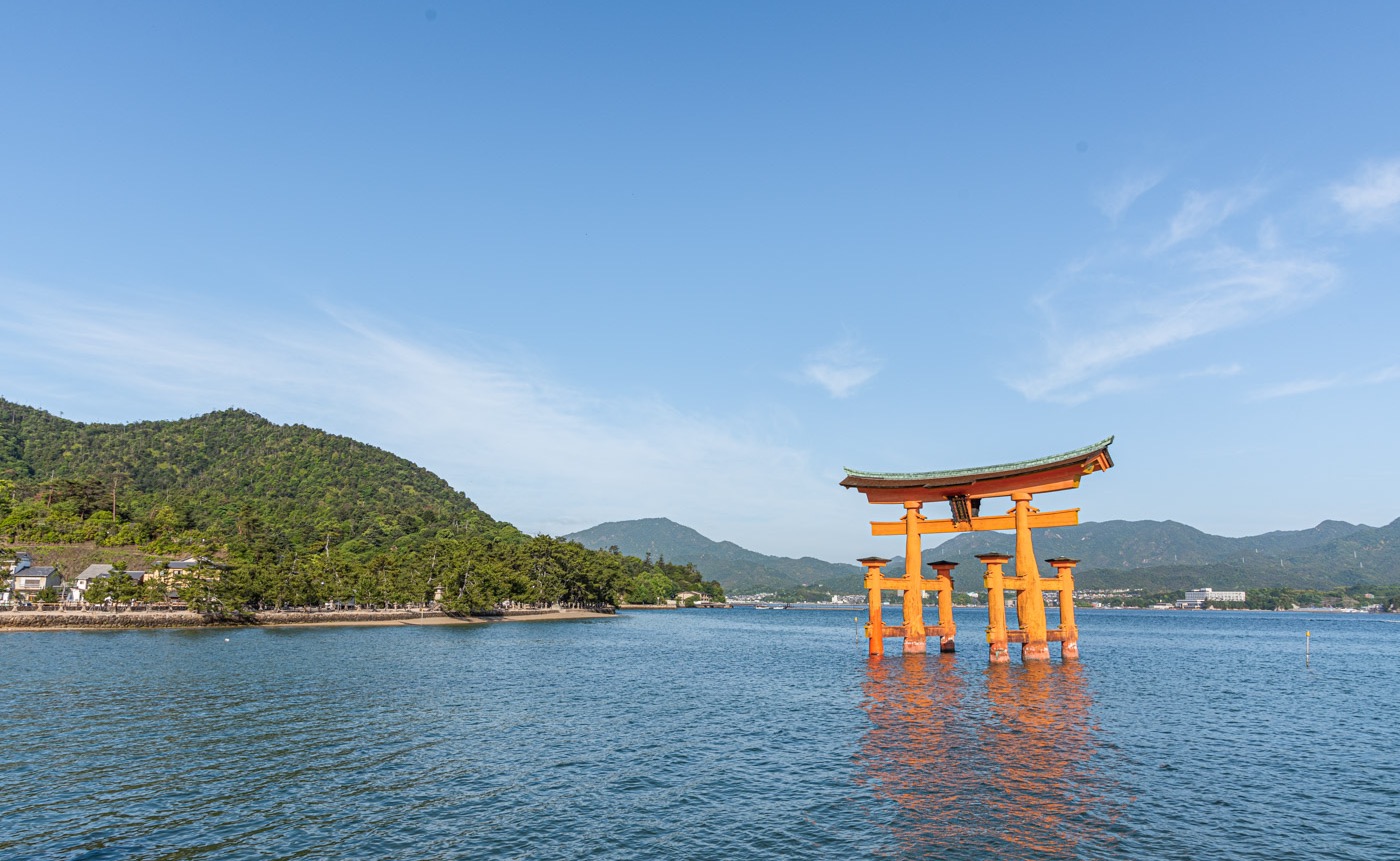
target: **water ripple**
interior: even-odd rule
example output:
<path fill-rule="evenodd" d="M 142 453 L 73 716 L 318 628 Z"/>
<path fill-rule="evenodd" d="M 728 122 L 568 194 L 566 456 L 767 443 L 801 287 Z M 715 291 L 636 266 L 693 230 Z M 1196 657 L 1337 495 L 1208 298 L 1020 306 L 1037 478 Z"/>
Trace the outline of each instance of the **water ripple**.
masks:
<path fill-rule="evenodd" d="M 866 660 L 849 613 L 735 611 L 628 615 L 595 623 L 422 628 L 79 632 L 4 635 L 26 655 L 26 670 L 0 688 L 0 712 L 9 718 L 11 756 L 0 764 L 0 792 L 6 800 L 0 857 L 26 859 L 477 859 L 893 859 L 1074 858 L 1373 859 L 1394 847 L 1400 787 L 1400 731 L 1392 718 L 1400 627 L 1369 618 L 1312 619 L 1290 614 L 1085 612 L 1082 663 L 991 667 L 971 637 L 956 656 Z M 1301 666 L 1302 626 L 1314 631 L 1312 667 Z M 975 632 L 978 615 L 959 610 L 959 622 Z"/>

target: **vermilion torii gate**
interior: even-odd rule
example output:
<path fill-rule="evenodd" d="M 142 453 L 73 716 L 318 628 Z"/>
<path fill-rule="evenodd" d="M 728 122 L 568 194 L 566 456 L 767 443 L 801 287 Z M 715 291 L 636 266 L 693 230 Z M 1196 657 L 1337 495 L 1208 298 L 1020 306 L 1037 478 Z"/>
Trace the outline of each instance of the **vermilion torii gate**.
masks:
<path fill-rule="evenodd" d="M 904 577 L 886 577 L 881 567 L 890 560 L 872 557 L 860 560 L 867 568 L 866 586 L 870 593 L 868 630 L 871 655 L 884 654 L 883 637 L 902 636 L 904 654 L 925 653 L 928 634 L 938 635 L 941 651 L 953 651 L 956 633 L 951 608 L 954 562 L 930 562 L 937 573 L 932 580 L 921 577 L 921 539 L 924 534 L 1015 529 L 1014 575 L 1006 575 L 1001 568 L 1013 558 L 993 553 L 977 557 L 985 565 L 984 584 L 988 590 L 989 620 L 987 634 L 991 662 L 1007 662 L 1009 642 L 1022 643 L 1022 660 L 1049 659 L 1048 642 L 1060 641 L 1062 658 L 1077 658 L 1077 629 L 1074 623 L 1072 570 L 1077 559 L 1048 559 L 1058 575 L 1042 578 L 1035 563 L 1031 529 L 1078 525 L 1078 509 L 1042 512 L 1030 505 L 1035 494 L 1077 488 L 1083 476 L 1113 467 L 1108 451 L 1112 436 L 1094 445 L 1050 457 L 988 467 L 920 473 L 868 473 L 849 469 L 841 485 L 858 489 L 874 504 L 902 504 L 907 514 L 896 522 L 872 522 L 872 536 L 906 536 Z M 903 590 L 903 625 L 883 625 L 880 596 L 883 589 Z M 1055 631 L 1047 630 L 1043 590 L 1059 592 L 1062 625 Z M 938 591 L 939 622 L 935 627 L 923 624 L 923 591 Z M 982 499 L 1009 496 L 1015 506 L 1004 515 L 980 515 Z M 924 503 L 945 501 L 950 505 L 952 519 L 931 521 L 920 513 Z M 1005 590 L 1016 593 L 1017 630 L 1006 629 Z"/>

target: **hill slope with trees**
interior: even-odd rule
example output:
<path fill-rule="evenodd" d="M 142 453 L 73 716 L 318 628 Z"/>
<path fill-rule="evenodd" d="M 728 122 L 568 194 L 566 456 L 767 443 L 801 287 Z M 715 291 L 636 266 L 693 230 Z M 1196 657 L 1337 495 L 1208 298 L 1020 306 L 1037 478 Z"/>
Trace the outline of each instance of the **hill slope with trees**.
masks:
<path fill-rule="evenodd" d="M 302 425 L 277 425 L 244 410 L 229 409 L 185 420 L 108 424 L 76 423 L 37 409 L 0 400 L 0 538 L 11 551 L 90 544 L 128 565 L 141 557 L 204 556 L 211 564 L 196 580 L 203 601 L 213 609 L 349 601 L 364 604 L 421 601 L 441 592 L 448 606 L 478 611 L 503 601 L 615 603 L 633 591 L 667 597 L 683 589 L 700 589 L 701 577 L 693 568 L 657 565 L 546 536 L 527 536 L 508 523 L 497 521 L 436 475 L 382 449 Z"/>

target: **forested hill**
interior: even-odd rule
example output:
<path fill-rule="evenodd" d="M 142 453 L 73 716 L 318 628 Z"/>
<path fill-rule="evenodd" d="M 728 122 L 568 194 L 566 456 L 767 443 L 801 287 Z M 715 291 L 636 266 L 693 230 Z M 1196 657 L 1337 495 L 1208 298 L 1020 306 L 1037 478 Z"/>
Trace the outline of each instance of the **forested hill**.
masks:
<path fill-rule="evenodd" d="M 510 524 L 495 520 L 438 476 L 382 449 L 302 425 L 278 425 L 243 410 L 231 409 L 183 420 L 109 424 L 82 424 L 0 399 L 0 553 L 32 552 L 40 565 L 47 551 L 73 565 L 100 562 L 147 565 L 185 556 L 209 557 L 209 564 L 186 584 L 189 600 L 215 612 L 239 612 L 243 607 L 353 602 L 361 605 L 423 601 L 439 593 L 450 609 L 482 610 L 508 600 L 520 602 L 653 603 L 693 589 L 723 600 L 722 586 L 704 581 L 693 566 L 667 564 L 587 549 L 576 543 L 547 536 L 526 536 Z M 70 551 L 81 544 L 92 549 L 82 555 Z"/>
<path fill-rule="evenodd" d="M 301 425 L 277 425 L 247 411 L 231 409 L 183 420 L 112 424 L 86 424 L 62 419 L 46 412 L 0 400 L 0 480 L 14 483 L 8 496 L 24 501 L 13 507 L 5 529 L 51 540 L 78 538 L 136 545 L 154 540 L 173 545 L 197 545 L 203 541 L 221 542 L 238 533 L 240 518 L 259 517 L 297 546 L 329 542 L 355 555 L 433 536 L 444 527 L 510 537 L 512 527 L 495 521 L 438 476 L 382 449 Z"/>
<path fill-rule="evenodd" d="M 605 523 L 564 537 L 589 547 L 604 549 L 615 547 L 628 555 L 664 557 L 674 562 L 693 564 L 706 576 L 721 581 L 728 591 L 738 593 L 781 592 L 804 586 L 821 586 L 831 591 L 853 593 L 861 589 L 863 569 L 856 565 L 842 565 L 809 557 L 797 558 L 770 556 L 746 549 L 732 542 L 711 540 L 695 530 L 665 518 L 646 518 L 627 521 Z"/>

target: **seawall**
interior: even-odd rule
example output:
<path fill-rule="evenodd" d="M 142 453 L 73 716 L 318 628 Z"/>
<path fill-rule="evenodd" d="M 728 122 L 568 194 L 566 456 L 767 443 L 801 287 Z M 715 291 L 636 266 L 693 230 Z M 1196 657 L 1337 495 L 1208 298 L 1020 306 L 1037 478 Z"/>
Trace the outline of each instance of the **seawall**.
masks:
<path fill-rule="evenodd" d="M 203 627 L 234 627 L 268 625 L 308 624 L 383 623 L 431 618 L 453 618 L 440 611 L 392 610 L 351 610 L 320 612 L 290 611 L 263 611 L 236 617 L 206 615 L 188 611 L 124 611 L 69 610 L 65 611 L 14 611 L 0 612 L 0 630 L 160 628 Z"/>

